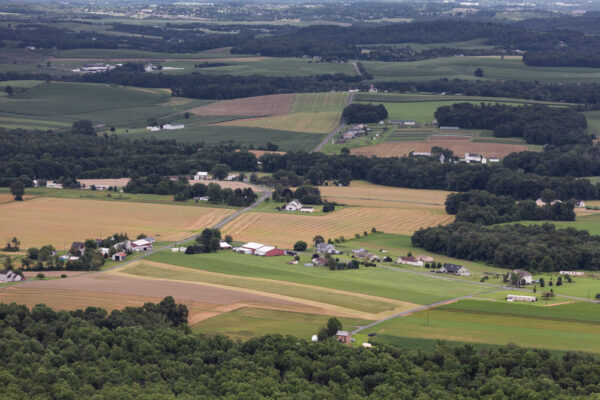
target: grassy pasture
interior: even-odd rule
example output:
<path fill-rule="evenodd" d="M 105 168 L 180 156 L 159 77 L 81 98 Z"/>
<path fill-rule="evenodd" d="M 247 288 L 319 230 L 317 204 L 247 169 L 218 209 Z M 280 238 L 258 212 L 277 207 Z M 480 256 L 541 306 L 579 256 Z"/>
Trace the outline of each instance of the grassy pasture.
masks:
<path fill-rule="evenodd" d="M 377 340 L 385 341 L 387 336 L 420 338 L 421 339 L 439 339 L 457 342 L 469 342 L 502 345 L 512 343 L 526 347 L 541 347 L 557 350 L 567 350 L 600 352 L 597 343 L 597 337 L 600 332 L 600 324 L 593 315 L 592 305 L 581 306 L 568 304 L 551 307 L 539 307 L 520 304 L 505 304 L 471 300 L 464 300 L 458 303 L 447 305 L 431 310 L 391 320 L 376 326 L 371 330 L 386 336 Z"/>
<path fill-rule="evenodd" d="M 56 58 L 86 58 L 102 60 L 121 59 L 153 59 L 157 60 L 164 59 L 197 59 L 226 58 L 233 57 L 238 58 L 243 56 L 237 55 L 232 55 L 229 48 L 218 48 L 196 53 L 159 53 L 140 50 L 122 49 L 82 49 L 60 50 L 53 50 L 46 53 L 46 54 Z"/>
<path fill-rule="evenodd" d="M 401 103 L 424 102 L 434 102 L 438 101 L 455 103 L 466 102 L 473 102 L 478 104 L 482 102 L 487 103 L 494 103 L 499 102 L 504 103 L 527 104 L 545 104 L 561 106 L 573 104 L 571 103 L 561 103 L 540 101 L 525 99 L 494 97 L 470 96 L 461 95 L 443 94 L 413 93 L 382 92 L 370 93 L 361 92 L 355 95 L 355 100 L 362 102 L 396 102 Z"/>
<path fill-rule="evenodd" d="M 24 248 L 52 243 L 58 249 L 63 249 L 75 240 L 80 241 L 87 238 L 105 237 L 116 232 L 125 232 L 134 237 L 141 232 L 154 236 L 159 240 L 175 240 L 182 239 L 215 224 L 234 211 L 230 209 L 203 207 L 193 207 L 155 204 L 100 201 L 79 199 L 66 199 L 43 197 L 25 201 L 0 204 L 0 237 L 6 238 L 16 236 L 20 239 Z"/>
<path fill-rule="evenodd" d="M 400 305 L 393 301 L 380 298 L 368 298 L 355 296 L 352 292 L 333 291 L 315 286 L 294 284 L 276 280 L 250 278 L 238 276 L 234 281 L 228 274 L 209 273 L 197 269 L 172 267 L 168 265 L 142 261 L 142 263 L 121 269 L 119 273 L 137 276 L 193 282 L 203 282 L 253 290 L 333 305 L 348 310 L 347 312 L 354 310 L 364 313 L 372 313 L 376 314 L 398 308 L 410 308 L 414 306 L 411 302 Z M 309 258 L 305 256 L 303 262 L 309 262 Z M 286 260 L 280 259 L 282 264 Z M 333 308 L 329 311 L 333 312 Z"/>
<path fill-rule="evenodd" d="M 520 221 L 519 224 L 543 224 L 544 222 L 548 222 L 554 225 L 558 228 L 565 228 L 572 227 L 581 230 L 587 230 L 590 234 L 595 235 L 600 235 L 600 214 L 593 214 L 591 215 L 580 215 L 576 217 L 576 221 Z"/>
<path fill-rule="evenodd" d="M 15 94 L 9 97 L 0 97 L 0 120 L 9 124 L 53 128 L 63 127 L 78 119 L 90 119 L 95 123 L 118 124 L 145 126 L 146 120 L 151 117 L 160 117 L 175 113 L 194 106 L 207 103 L 206 101 L 186 99 L 174 99 L 165 91 L 161 90 L 119 87 L 100 84 L 66 83 L 42 83 L 26 91 Z"/>
<path fill-rule="evenodd" d="M 399 274 L 395 272 L 377 268 L 362 268 L 357 270 L 339 271 L 331 271 L 324 267 L 305 267 L 301 265 L 287 265 L 288 257 L 259 257 L 228 252 L 194 255 L 188 255 L 163 251 L 152 254 L 147 259 L 151 261 L 158 262 L 235 276 L 263 278 L 359 293 L 419 304 L 427 304 L 432 302 L 445 300 L 459 296 L 480 292 L 482 288 L 459 281 L 442 280 L 431 277 L 411 274 Z"/>
<path fill-rule="evenodd" d="M 193 331 L 211 335 L 221 334 L 237 339 L 245 340 L 254 337 L 269 334 L 289 334 L 308 339 L 326 324 L 328 317 L 320 315 L 252 308 L 246 308 L 214 317 L 201 322 L 193 326 Z M 344 329 L 352 330 L 358 326 L 368 324 L 367 320 L 348 318 L 338 318 L 343 325 Z"/>
<path fill-rule="evenodd" d="M 534 67 L 526 66 L 521 60 L 480 57 L 449 57 L 410 62 L 381 62 L 367 61 L 363 62 L 366 71 L 374 76 L 376 81 L 387 81 L 398 80 L 409 81 L 432 80 L 441 78 L 456 79 L 479 79 L 474 76 L 475 69 L 483 68 L 485 78 L 510 80 L 515 79 L 527 81 L 554 82 L 600 82 L 600 71 L 592 68 L 558 67 Z"/>
<path fill-rule="evenodd" d="M 399 141 L 423 141 L 427 139 L 429 135 L 430 135 L 434 132 L 430 130 L 415 130 L 411 129 L 407 130 L 402 129 L 398 129 L 390 133 L 385 139 L 387 141 L 392 141 L 390 142 Z"/>

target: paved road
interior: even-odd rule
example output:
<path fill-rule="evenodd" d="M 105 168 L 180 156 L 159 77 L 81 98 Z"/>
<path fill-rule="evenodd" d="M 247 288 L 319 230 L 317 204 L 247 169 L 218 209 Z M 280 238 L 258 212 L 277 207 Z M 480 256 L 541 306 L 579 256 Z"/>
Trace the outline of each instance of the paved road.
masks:
<path fill-rule="evenodd" d="M 317 152 L 321 150 L 325 144 L 329 143 L 336 134 L 344 127 L 344 123 L 340 121 L 340 123 L 335 129 L 330 132 L 327 136 L 312 152 Z M 356 92 L 351 92 L 348 100 L 347 105 L 348 105 L 352 104 L 355 93 Z"/>
<path fill-rule="evenodd" d="M 415 312 L 421 311 L 432 308 L 447 304 L 453 302 L 474 297 L 475 296 L 501 291 L 506 289 L 499 289 L 487 291 L 459 297 L 451 299 L 433 303 L 413 308 L 390 316 L 361 327 L 360 327 L 350 333 L 355 334 L 379 324 L 384 322 L 395 318 L 400 317 L 406 316 Z"/>

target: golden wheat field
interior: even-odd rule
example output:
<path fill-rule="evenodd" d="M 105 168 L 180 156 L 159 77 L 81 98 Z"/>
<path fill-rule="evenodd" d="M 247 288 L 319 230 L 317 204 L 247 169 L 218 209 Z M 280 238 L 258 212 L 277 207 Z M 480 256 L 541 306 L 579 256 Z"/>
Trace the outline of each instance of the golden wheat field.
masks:
<path fill-rule="evenodd" d="M 178 240 L 183 239 L 204 228 L 215 224 L 235 211 L 230 209 L 141 203 L 117 202 L 78 199 L 36 198 L 28 201 L 0 204 L 0 238 L 17 237 L 21 240 L 23 248 L 51 244 L 60 249 L 74 241 L 81 241 L 87 238 L 96 238 L 105 237 L 116 232 L 125 232 L 132 238 L 141 233 L 153 236 L 158 240 Z"/>
<path fill-rule="evenodd" d="M 408 205 L 404 208 L 364 207 L 349 207 L 324 215 L 316 216 L 279 213 L 270 213 L 252 212 L 243 214 L 228 224 L 223 229 L 223 233 L 232 235 L 235 240 L 260 242 L 287 248 L 291 248 L 296 241 L 301 240 L 309 242 L 316 235 L 321 235 L 325 238 L 352 237 L 357 233 L 369 231 L 374 227 L 381 232 L 409 235 L 420 228 L 450 223 L 455 217 L 446 214 L 442 206 L 431 206 L 427 208 L 420 205 Z"/>
<path fill-rule="evenodd" d="M 191 113 L 202 116 L 249 116 L 247 117 L 285 114 L 289 112 L 294 102 L 295 94 L 280 94 L 278 95 L 271 95 L 252 97 L 221 101 L 198 107 L 190 110 Z"/>
<path fill-rule="evenodd" d="M 502 158 L 513 152 L 519 152 L 529 150 L 526 145 L 494 143 L 490 143 L 470 142 L 466 140 L 429 140 L 424 142 L 413 142 L 409 141 L 395 142 L 386 142 L 371 146 L 357 148 L 350 150 L 353 155 L 375 156 L 382 157 L 399 157 L 408 155 L 411 151 L 422 152 L 429 152 L 433 146 L 437 146 L 445 148 L 453 151 L 455 155 L 461 157 L 466 153 L 477 153 L 487 157 L 498 157 Z"/>
<path fill-rule="evenodd" d="M 364 181 L 352 181 L 350 185 L 346 187 L 332 186 L 323 186 L 319 188 L 323 197 L 330 201 L 336 202 L 340 204 L 357 205 L 373 207 L 405 208 L 408 205 L 427 207 L 434 205 L 444 206 L 447 195 L 452 192 L 438 190 L 428 190 L 416 189 L 396 188 L 372 184 Z"/>

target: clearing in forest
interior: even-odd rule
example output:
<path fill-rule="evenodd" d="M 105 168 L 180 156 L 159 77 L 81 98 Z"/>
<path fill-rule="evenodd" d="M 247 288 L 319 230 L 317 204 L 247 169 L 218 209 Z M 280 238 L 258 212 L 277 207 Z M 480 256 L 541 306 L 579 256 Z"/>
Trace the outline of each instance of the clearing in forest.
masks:
<path fill-rule="evenodd" d="M 16 236 L 21 240 L 23 248 L 51 244 L 60 249 L 67 247 L 74 241 L 82 241 L 87 238 L 100 238 L 119 232 L 128 233 L 131 238 L 141 233 L 153 236 L 162 241 L 183 239 L 219 222 L 234 211 L 234 209 L 139 203 L 99 201 L 93 200 L 54 198 L 44 197 L 21 202 L 0 203 L 0 237 L 4 238 Z"/>

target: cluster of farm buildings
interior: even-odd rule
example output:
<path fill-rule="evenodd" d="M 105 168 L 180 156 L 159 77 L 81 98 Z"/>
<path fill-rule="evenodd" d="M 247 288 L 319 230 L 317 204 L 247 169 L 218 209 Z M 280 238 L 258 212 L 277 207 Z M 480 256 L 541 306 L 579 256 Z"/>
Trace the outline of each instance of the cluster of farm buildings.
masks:
<path fill-rule="evenodd" d="M 110 258 L 114 261 L 125 261 L 128 254 L 136 252 L 144 252 L 153 250 L 153 244 L 156 240 L 151 237 L 144 238 L 133 241 L 127 240 L 115 244 L 109 248 L 105 247 L 99 247 L 98 250 L 104 258 Z M 78 260 L 77 252 L 81 253 L 85 250 L 85 246 L 83 242 L 76 241 L 71 244 L 70 251 L 76 254 L 72 254 L 68 253 L 58 258 L 66 262 Z M 95 240 L 99 244 L 103 241 L 100 239 Z"/>

